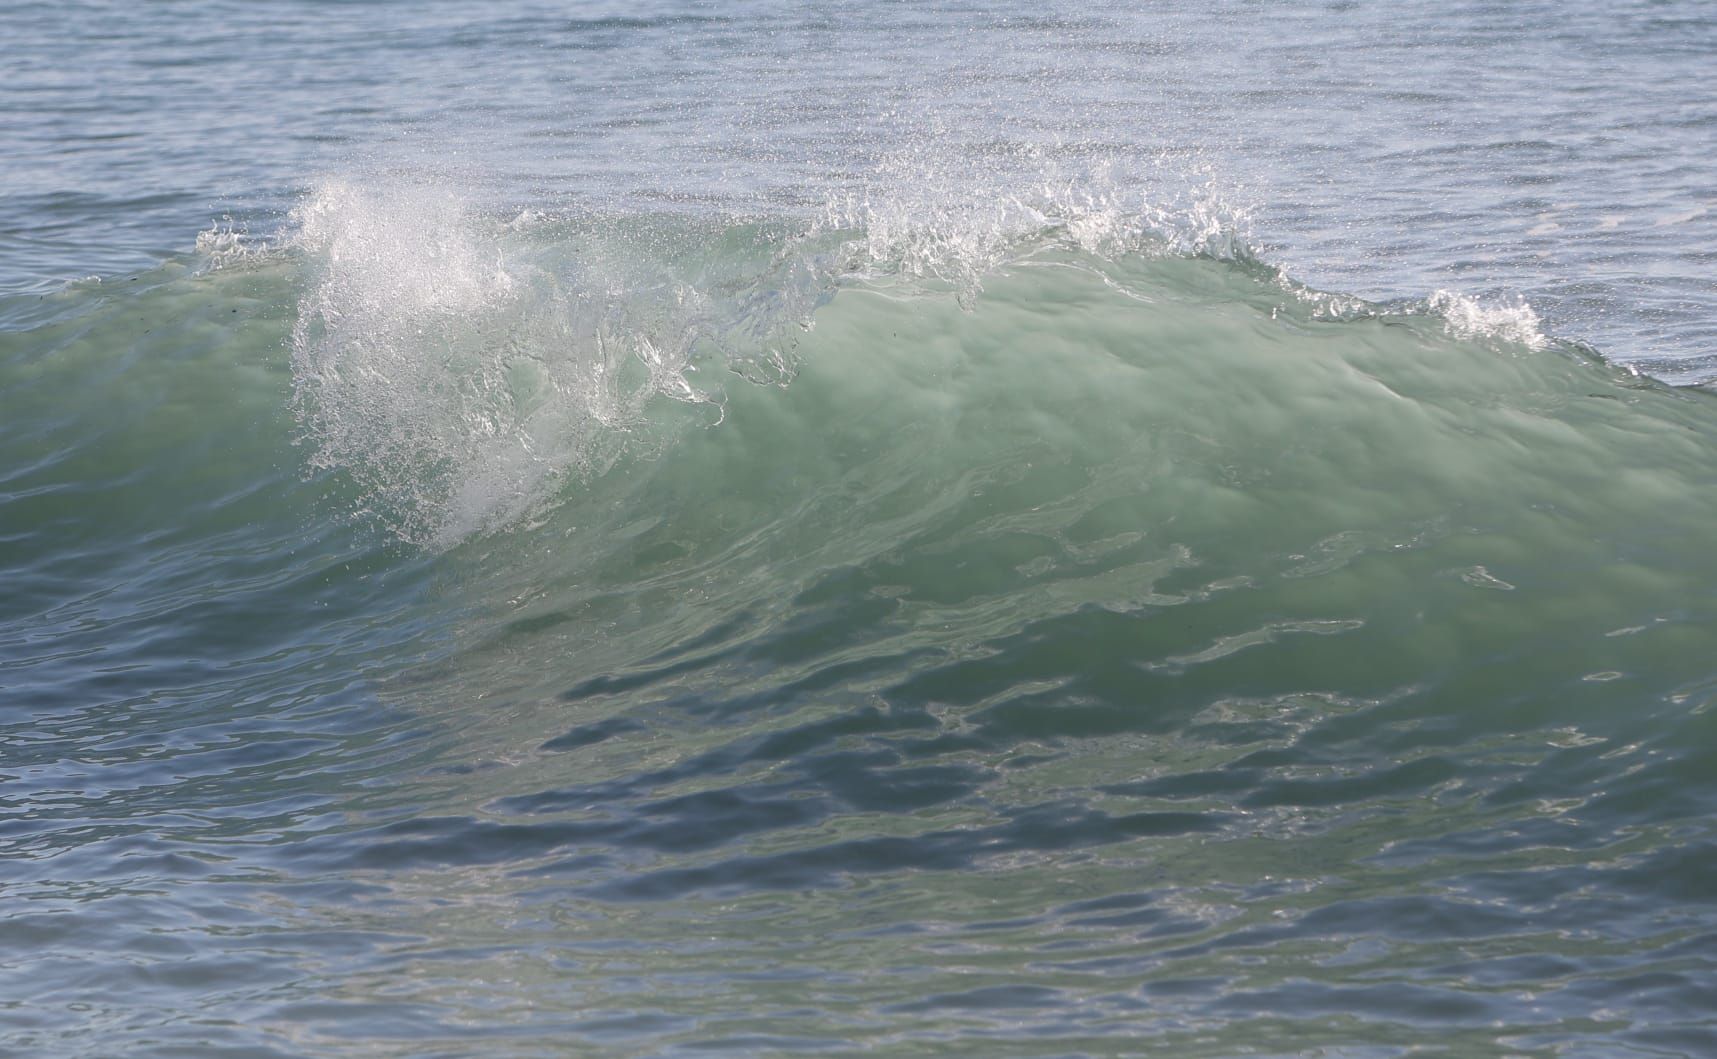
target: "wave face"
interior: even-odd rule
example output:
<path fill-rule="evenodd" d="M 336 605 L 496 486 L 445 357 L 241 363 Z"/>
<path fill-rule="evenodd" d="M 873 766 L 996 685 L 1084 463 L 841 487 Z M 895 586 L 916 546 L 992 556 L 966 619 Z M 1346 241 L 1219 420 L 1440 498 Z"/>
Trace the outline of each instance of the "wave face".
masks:
<path fill-rule="evenodd" d="M 1398 1052 L 1432 1037 L 1464 1055 L 1706 1050 L 1717 924 L 1717 662 L 1713 662 L 1717 441 L 1709 397 L 1644 380 L 1543 335 L 1524 306 L 1439 297 L 1387 306 L 1302 288 L 1190 214 L 1036 194 L 912 215 L 873 198 L 815 218 L 722 224 L 661 214 L 496 217 L 439 188 L 330 181 L 305 197 L 289 246 L 176 261 L 141 275 L 0 303 L 0 522 L 5 532 L 0 675 L 8 700 L 0 823 L 7 897 L 0 1025 L 23 1051 L 296 1054 L 668 1054 L 685 1051 L 1026 1054 Z"/>

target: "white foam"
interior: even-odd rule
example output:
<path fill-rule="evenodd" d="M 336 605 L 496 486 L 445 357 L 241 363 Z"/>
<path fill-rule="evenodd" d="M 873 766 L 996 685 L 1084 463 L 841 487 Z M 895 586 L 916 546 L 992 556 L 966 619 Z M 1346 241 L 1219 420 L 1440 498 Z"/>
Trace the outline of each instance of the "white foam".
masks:
<path fill-rule="evenodd" d="M 454 190 L 433 184 L 398 183 L 371 188 L 348 180 L 330 180 L 320 185 L 293 213 L 298 246 L 325 262 L 323 295 L 339 303 L 328 307 L 337 311 L 364 309 L 391 316 L 474 312 L 492 306 L 512 293 L 515 285 L 496 243 L 479 235 L 464 200 Z"/>
<path fill-rule="evenodd" d="M 253 238 L 244 224 L 237 222 L 229 215 L 224 215 L 198 234 L 195 241 L 195 250 L 210 269 L 219 269 L 258 258 L 270 248 L 267 241 Z"/>
<path fill-rule="evenodd" d="M 1486 303 L 1467 295 L 1446 290 L 1437 290 L 1426 301 L 1426 307 L 1442 318 L 1449 333 L 1458 338 L 1495 340 L 1536 350 L 1546 347 L 1549 340 L 1541 329 L 1538 315 L 1525 300 L 1520 298 Z"/>
<path fill-rule="evenodd" d="M 569 475 L 598 472 L 613 460 L 650 399 L 704 400 L 688 378 L 692 328 L 670 319 L 654 334 L 639 321 L 635 305 L 649 302 L 553 239 L 531 238 L 475 209 L 457 185 L 393 175 L 375 180 L 336 179 L 321 183 L 294 213 L 294 244 L 311 270 L 292 338 L 296 407 L 316 466 L 345 470 L 364 490 L 363 506 L 407 540 L 442 547 L 532 511 Z"/>
<path fill-rule="evenodd" d="M 1233 205 L 1212 179 L 1187 179 L 1181 167 L 1126 165 L 1107 159 L 1066 161 L 1053 148 L 1025 147 L 979 164 L 935 148 L 920 147 L 887 155 L 863 190 L 830 199 L 819 222 L 819 230 L 846 233 L 852 238 L 841 249 L 840 268 L 850 274 L 931 278 L 951 285 L 968 305 L 988 277 L 1019 257 L 1056 244 L 1107 260 L 1135 253 L 1193 253 L 1224 257 L 1244 256 L 1248 212 Z"/>

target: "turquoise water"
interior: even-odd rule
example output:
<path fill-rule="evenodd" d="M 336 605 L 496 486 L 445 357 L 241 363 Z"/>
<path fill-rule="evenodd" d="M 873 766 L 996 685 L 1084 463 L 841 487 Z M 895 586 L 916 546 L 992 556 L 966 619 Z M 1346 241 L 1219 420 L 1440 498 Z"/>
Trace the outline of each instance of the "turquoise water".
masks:
<path fill-rule="evenodd" d="M 1698 79 L 1713 30 L 1695 4 L 1570 9 L 1534 38 L 1531 6 L 1034 11 L 889 6 L 565 11 L 286 4 L 152 8 L 123 23 L 104 9 L 13 7 L 15 77 L 0 97 L 0 510 L 0 1049 L 19 1055 L 1705 1055 L 1717 1050 L 1716 420 L 1708 378 L 1713 225 L 1699 171 L 1713 103 Z"/>

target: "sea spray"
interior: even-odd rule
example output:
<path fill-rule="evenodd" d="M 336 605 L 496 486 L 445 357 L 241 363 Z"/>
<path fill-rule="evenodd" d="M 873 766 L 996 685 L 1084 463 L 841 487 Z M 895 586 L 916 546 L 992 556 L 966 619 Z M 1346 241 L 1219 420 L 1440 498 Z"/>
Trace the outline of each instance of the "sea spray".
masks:
<path fill-rule="evenodd" d="M 539 241 L 473 211 L 453 188 L 407 181 L 375 186 L 330 180 L 297 209 L 294 246 L 313 270 L 292 336 L 298 414 L 318 466 L 342 468 L 357 477 L 375 501 L 374 513 L 407 540 L 446 544 L 474 531 L 523 516 L 541 499 L 545 484 L 606 467 L 652 398 L 705 401 L 691 380 L 690 335 L 652 331 L 641 317 L 685 308 L 688 296 L 656 288 L 639 294 L 605 272 L 593 246 Z"/>

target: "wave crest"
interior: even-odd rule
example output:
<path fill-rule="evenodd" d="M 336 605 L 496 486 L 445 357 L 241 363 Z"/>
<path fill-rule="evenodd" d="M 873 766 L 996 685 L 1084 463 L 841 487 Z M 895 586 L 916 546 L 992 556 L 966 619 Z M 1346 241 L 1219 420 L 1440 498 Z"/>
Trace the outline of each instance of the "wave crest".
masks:
<path fill-rule="evenodd" d="M 848 276 L 928 279 L 949 285 L 968 308 L 989 276 L 1014 260 L 1054 247 L 1109 260 L 1133 254 L 1192 254 L 1239 260 L 1252 257 L 1246 238 L 1251 214 L 1222 191 L 1215 180 L 1142 174 L 1106 160 L 1068 170 L 1054 154 L 1029 148 L 987 167 L 961 166 L 920 150 L 890 156 L 868 187 L 829 199 L 814 229 L 844 237 L 838 256 L 839 271 Z"/>
<path fill-rule="evenodd" d="M 1024 184 L 1003 179 L 1021 164 L 967 170 L 904 155 L 885 163 L 872 187 L 830 201 L 813 217 L 742 221 L 720 217 L 522 213 L 502 221 L 458 187 L 426 178 L 325 181 L 294 211 L 290 244 L 308 270 L 292 339 L 295 410 L 315 468 L 346 471 L 360 486 L 360 513 L 377 518 L 407 540 L 438 548 L 517 520 L 556 497 L 560 484 L 601 473 L 623 454 L 667 444 L 676 431 L 653 408 L 708 406 L 693 422 L 717 423 L 726 415 L 725 377 L 785 385 L 799 368 L 799 346 L 819 307 L 845 285 L 885 288 L 892 296 L 951 295 L 970 311 L 993 277 L 1049 259 L 1104 273 L 1111 287 L 1128 287 L 1113 263 L 1194 257 L 1234 262 L 1313 319 L 1338 320 L 1402 315 L 1439 317 L 1450 336 L 1542 349 L 1549 343 L 1525 302 L 1484 303 L 1449 291 L 1391 306 L 1307 289 L 1258 259 L 1247 238 L 1248 215 L 1207 180 L 1124 180 L 1113 167 L 1093 163 L 1071 174 L 1040 158 Z M 237 252 L 246 243 L 235 237 L 209 253 Z M 1155 295 L 1147 286 L 1122 292 L 1149 303 Z"/>

